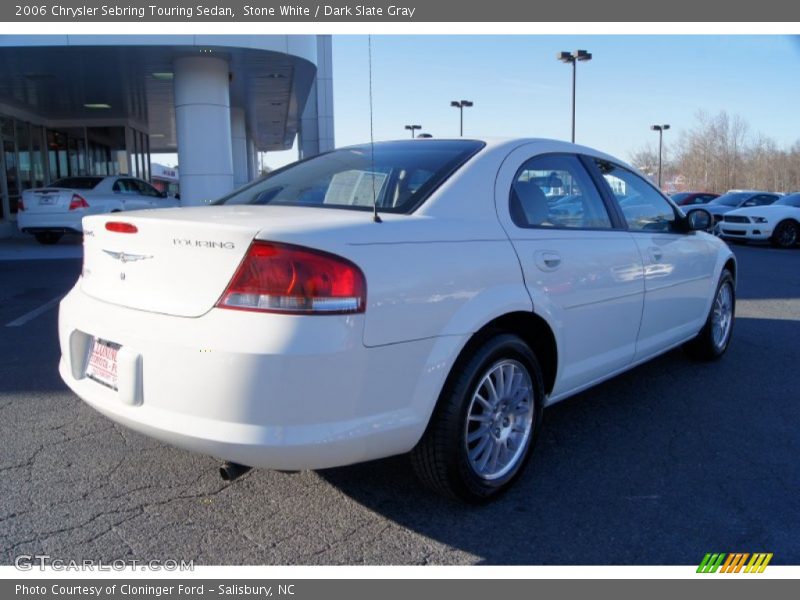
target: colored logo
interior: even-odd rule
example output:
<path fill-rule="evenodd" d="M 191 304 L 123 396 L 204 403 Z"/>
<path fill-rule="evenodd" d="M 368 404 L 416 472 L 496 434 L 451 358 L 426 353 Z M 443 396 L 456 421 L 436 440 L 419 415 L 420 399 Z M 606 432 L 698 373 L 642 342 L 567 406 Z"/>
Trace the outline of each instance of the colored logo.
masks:
<path fill-rule="evenodd" d="M 741 572 L 748 573 L 763 573 L 773 556 L 773 553 L 707 553 L 696 570 L 697 573 L 737 573 Z"/>

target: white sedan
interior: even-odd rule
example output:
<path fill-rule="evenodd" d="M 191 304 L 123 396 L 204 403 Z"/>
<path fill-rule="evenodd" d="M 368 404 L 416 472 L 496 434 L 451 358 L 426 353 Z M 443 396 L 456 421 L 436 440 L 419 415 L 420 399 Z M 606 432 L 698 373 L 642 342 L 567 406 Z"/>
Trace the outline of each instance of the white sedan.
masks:
<path fill-rule="evenodd" d="M 726 239 L 737 241 L 769 241 L 775 246 L 781 248 L 792 248 L 800 242 L 800 192 L 783 197 L 771 205 L 739 209 L 730 212 L 724 215 L 723 220 L 718 226 L 719 235 Z"/>
<path fill-rule="evenodd" d="M 143 180 L 126 176 L 75 176 L 57 180 L 47 187 L 25 190 L 18 206 L 18 227 L 22 232 L 31 233 L 41 244 L 55 244 L 66 233 L 82 233 L 82 217 L 89 215 L 152 208 L 176 207 L 180 203 Z"/>
<path fill-rule="evenodd" d="M 75 393 L 110 419 L 165 442 L 230 461 L 228 475 L 241 472 L 241 465 L 294 471 L 339 466 L 410 452 L 421 479 L 435 489 L 471 502 L 490 499 L 514 483 L 533 450 L 544 408 L 680 345 L 700 359 L 718 359 L 729 346 L 734 318 L 736 261 L 726 244 L 705 232 L 711 216 L 703 210 L 688 217 L 631 167 L 598 151 L 564 142 L 533 139 L 505 141 L 423 139 L 344 148 L 288 166 L 208 206 L 85 217 L 85 257 L 81 278 L 59 305 L 60 375 Z M 581 197 L 580 208 L 566 219 L 547 200 L 555 191 Z M 626 217 L 612 190 L 638 199 L 636 215 Z"/>

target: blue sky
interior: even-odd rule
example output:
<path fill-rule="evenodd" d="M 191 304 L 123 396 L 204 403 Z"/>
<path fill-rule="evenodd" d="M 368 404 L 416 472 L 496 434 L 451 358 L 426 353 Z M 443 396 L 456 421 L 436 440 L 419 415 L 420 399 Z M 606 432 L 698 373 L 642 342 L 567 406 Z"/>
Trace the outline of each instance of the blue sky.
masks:
<path fill-rule="evenodd" d="M 436 137 L 458 136 L 458 110 L 449 106 L 451 99 L 473 99 L 475 106 L 465 111 L 465 135 L 530 136 L 569 139 L 570 129 L 571 68 L 555 59 L 556 51 L 582 48 L 594 53 L 593 61 L 578 65 L 577 141 L 628 160 L 632 151 L 658 139 L 648 126 L 655 123 L 669 123 L 673 129 L 665 135 L 665 143 L 694 124 L 696 112 L 701 109 L 714 113 L 723 110 L 744 117 L 753 132 L 762 132 L 785 146 L 800 138 L 800 36 L 604 36 L 600 35 L 548 36 L 376 35 L 372 37 L 374 125 L 375 140 L 409 137 L 404 124 L 418 124 Z M 338 146 L 369 141 L 369 124 L 367 36 L 333 36 L 335 136 Z M 296 158 L 296 151 L 268 154 L 265 162 L 273 167 Z"/>

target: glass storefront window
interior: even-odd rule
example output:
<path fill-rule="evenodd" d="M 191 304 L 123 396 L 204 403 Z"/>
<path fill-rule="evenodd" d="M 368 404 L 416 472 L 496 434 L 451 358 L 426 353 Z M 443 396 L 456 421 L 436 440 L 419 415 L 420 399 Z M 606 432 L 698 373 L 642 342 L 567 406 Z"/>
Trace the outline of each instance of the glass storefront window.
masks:
<path fill-rule="evenodd" d="M 47 134 L 48 148 L 48 155 L 50 170 L 50 180 L 53 181 L 60 178 L 70 176 L 67 147 L 67 136 L 59 131 L 48 130 Z"/>
<path fill-rule="evenodd" d="M 31 165 L 32 187 L 43 187 L 45 184 L 45 174 L 43 154 L 42 150 L 43 132 L 43 128 L 39 126 L 31 126 Z"/>
<path fill-rule="evenodd" d="M 31 176 L 32 175 L 30 145 L 30 126 L 27 122 L 17 121 L 16 126 L 19 178 L 19 185 L 21 190 L 29 189 L 32 187 Z"/>
<path fill-rule="evenodd" d="M 0 220 L 17 211 L 18 200 L 23 190 L 45 186 L 60 178 L 71 176 L 131 174 L 146 180 L 150 178 L 149 141 L 145 134 L 135 129 L 123 126 L 109 127 L 74 127 L 58 131 L 0 115 Z"/>
<path fill-rule="evenodd" d="M 15 123 L 13 119 L 2 117 L 0 120 L 0 135 L 3 157 L 4 172 L 0 176 L 4 175 L 6 184 L 3 191 L 6 196 L 3 203 L 4 205 L 3 214 L 7 209 L 10 214 L 16 213 L 20 190 L 20 180 L 19 165 L 17 159 L 15 137 L 16 139 Z"/>

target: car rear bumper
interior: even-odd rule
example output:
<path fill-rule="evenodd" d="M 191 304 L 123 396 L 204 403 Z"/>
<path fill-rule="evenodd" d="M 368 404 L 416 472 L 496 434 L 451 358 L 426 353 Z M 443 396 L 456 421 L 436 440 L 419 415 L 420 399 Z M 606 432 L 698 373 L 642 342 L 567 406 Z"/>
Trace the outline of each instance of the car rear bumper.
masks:
<path fill-rule="evenodd" d="M 81 292 L 80 283 L 60 302 L 59 333 L 62 355 L 59 370 L 64 381 L 85 402 L 114 421 L 169 444 L 251 466 L 295 470 L 340 466 L 410 451 L 422 435 L 448 369 L 431 356 L 436 338 L 367 349 L 362 343 L 363 315 L 304 317 L 213 309 L 200 318 L 175 317 L 125 308 L 96 300 Z M 119 343 L 117 392 L 85 377 L 85 364 L 94 337 Z M 462 342 L 452 335 L 453 353 Z"/>
<path fill-rule="evenodd" d="M 768 240 L 772 234 L 772 225 L 765 223 L 756 224 L 732 223 L 722 221 L 719 225 L 719 235 L 724 238 L 733 240 L 737 239 L 746 240 L 761 241 Z"/>
<path fill-rule="evenodd" d="M 27 233 L 40 233 L 49 232 L 72 233 L 79 233 L 83 232 L 81 220 L 84 215 L 80 211 L 64 212 L 37 212 L 23 211 L 18 213 L 17 218 L 17 226 L 20 231 Z"/>

